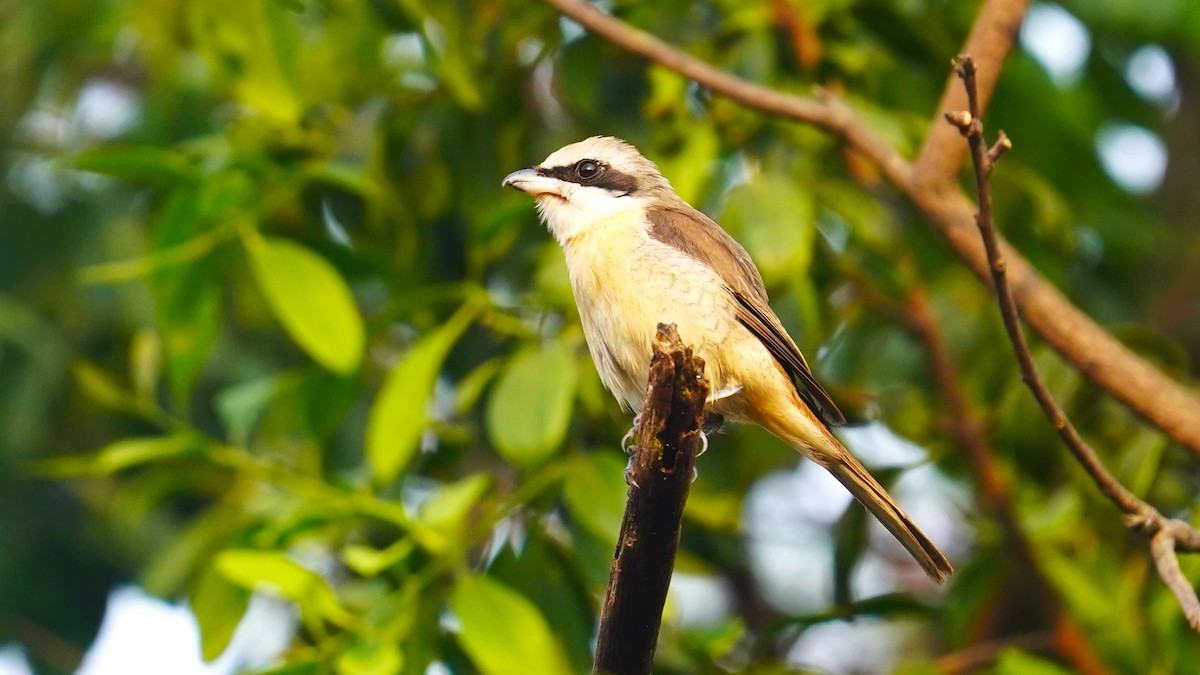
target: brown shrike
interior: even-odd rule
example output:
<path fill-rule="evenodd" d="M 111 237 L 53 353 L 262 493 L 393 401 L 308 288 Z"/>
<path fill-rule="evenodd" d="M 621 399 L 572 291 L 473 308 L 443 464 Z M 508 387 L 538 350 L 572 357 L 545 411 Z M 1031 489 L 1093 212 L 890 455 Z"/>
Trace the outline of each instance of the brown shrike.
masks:
<path fill-rule="evenodd" d="M 655 166 L 631 145 L 612 137 L 594 137 L 553 152 L 541 165 L 512 172 L 502 183 L 535 197 L 540 216 L 562 247 L 586 339 L 601 380 L 627 410 L 639 411 L 646 390 L 652 342 L 658 323 L 675 323 L 680 336 L 704 361 L 712 392 L 705 411 L 736 421 L 756 423 L 832 473 L 910 552 L 929 576 L 940 584 L 952 573 L 952 566 L 883 488 L 829 431 L 829 426 L 845 423 L 844 417 L 814 377 L 804 357 L 770 307 L 761 276 L 745 250 L 715 222 L 681 199 Z"/>

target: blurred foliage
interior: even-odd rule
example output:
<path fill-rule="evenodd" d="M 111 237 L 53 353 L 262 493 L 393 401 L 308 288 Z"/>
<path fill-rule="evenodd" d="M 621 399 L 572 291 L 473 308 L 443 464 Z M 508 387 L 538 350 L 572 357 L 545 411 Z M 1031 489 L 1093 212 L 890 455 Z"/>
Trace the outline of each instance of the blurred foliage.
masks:
<path fill-rule="evenodd" d="M 929 452 L 932 465 L 964 495 L 951 517 L 971 525 L 947 545 L 960 571 L 943 594 L 916 580 L 907 561 L 884 556 L 894 593 L 847 598 L 868 550 L 891 551 L 854 506 L 836 524 L 836 582 L 818 607 L 802 613 L 763 580 L 742 503 L 753 487 L 802 460 L 757 429 L 735 429 L 712 442 L 690 503 L 679 567 L 729 588 L 730 611 L 711 624 L 688 623 L 670 608 L 658 660 L 663 672 L 781 672 L 789 650 L 811 630 L 861 613 L 909 629 L 890 661 L 907 672 L 932 672 L 935 657 L 1014 638 L 982 668 L 995 673 L 1064 672 L 1088 653 L 1115 673 L 1200 672 L 1200 645 L 1152 570 L 1144 547 L 1066 457 L 1019 382 L 989 297 L 907 205 L 829 135 L 738 107 L 583 32 L 539 3 L 499 0 L 423 3 L 418 0 L 52 0 L 0 3 L 0 169 L 0 642 L 17 641 L 42 672 L 69 672 L 93 637 L 109 589 L 131 580 L 168 599 L 187 598 L 202 627 L 205 657 L 221 654 L 255 591 L 293 602 L 299 621 L 291 647 L 270 667 L 281 673 L 422 674 L 436 660 L 458 673 L 584 672 L 625 492 L 617 443 L 630 422 L 602 388 L 586 352 L 559 251 L 538 224 L 528 197 L 499 189 L 499 178 L 576 139 L 599 133 L 624 136 L 657 161 L 685 198 L 722 220 L 758 260 L 778 312 L 853 420 L 877 420 Z M 1192 381 L 1200 351 L 1200 205 L 1193 193 L 1200 159 L 1200 15 L 1193 0 L 1142 2 L 1066 2 L 1091 33 L 1091 55 L 1070 81 L 1056 81 L 1026 52 L 1012 55 L 987 120 L 1016 141 L 994 178 L 999 220 L 1010 239 L 1074 300 L 1171 375 Z M 620 17 L 736 74 L 789 91 L 841 91 L 879 133 L 910 155 L 919 144 L 978 3 L 910 0 L 607 3 Z M 1055 391 L 1122 481 L 1167 511 L 1187 517 L 1198 490 L 1196 463 L 1039 346 L 1038 359 Z M 895 316 L 910 292 L 928 295 L 1001 469 L 1014 483 L 1017 520 L 1051 593 L 1037 592 L 994 518 L 975 507 L 976 476 L 951 437 L 924 350 Z M 1098 160 L 1096 134 L 1112 123 L 1134 123 L 1161 136 L 1171 157 L 1161 189 L 1137 196 L 1115 185 Z M 1131 53 L 1150 43 L 1169 54 L 1178 86 L 1165 101 L 1139 96 L 1123 74 Z M 1077 644 L 1061 638 L 1062 619 L 1077 626 Z"/>

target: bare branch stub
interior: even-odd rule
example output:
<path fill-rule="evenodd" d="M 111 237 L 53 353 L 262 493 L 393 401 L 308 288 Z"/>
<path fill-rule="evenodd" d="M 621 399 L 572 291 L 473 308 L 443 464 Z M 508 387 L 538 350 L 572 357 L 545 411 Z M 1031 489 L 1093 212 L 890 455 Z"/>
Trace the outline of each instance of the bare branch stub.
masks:
<path fill-rule="evenodd" d="M 601 615 L 593 672 L 619 675 L 650 674 L 664 605 L 670 581 L 682 526 L 682 515 L 694 473 L 696 453 L 700 441 L 702 419 L 710 385 L 704 377 L 704 362 L 681 342 L 674 325 L 659 324 L 653 351 L 647 395 L 640 414 L 636 446 L 628 473 L 630 488 Z"/>
<path fill-rule="evenodd" d="M 1200 542 L 1200 532 L 1183 521 L 1168 519 L 1152 506 L 1133 494 L 1108 471 L 1092 448 L 1084 441 L 1045 385 L 1035 366 L 1023 331 L 1017 306 L 1007 279 L 1007 271 L 995 229 L 988 179 L 996 159 L 1012 145 L 1004 134 L 989 151 L 986 147 L 975 88 L 975 64 L 969 55 L 956 59 L 955 68 L 965 87 L 970 109 L 962 115 L 946 114 L 951 125 L 966 119 L 969 126 L 965 133 L 970 150 L 976 183 L 978 208 L 976 220 L 992 273 L 993 283 L 1005 328 L 1019 364 L 1022 378 L 1065 445 L 1102 493 L 1126 515 L 1129 528 L 1144 533 L 1150 538 L 1150 550 L 1160 576 L 1175 596 L 1190 625 L 1200 632 L 1200 597 L 1181 571 L 1176 550 L 1195 550 L 1192 545 Z"/>

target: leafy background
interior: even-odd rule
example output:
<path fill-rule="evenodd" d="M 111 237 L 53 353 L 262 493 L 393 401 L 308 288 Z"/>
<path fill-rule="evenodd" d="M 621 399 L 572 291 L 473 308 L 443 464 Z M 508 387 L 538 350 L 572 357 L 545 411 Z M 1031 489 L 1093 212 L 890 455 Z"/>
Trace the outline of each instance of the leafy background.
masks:
<path fill-rule="evenodd" d="M 524 195 L 499 189 L 499 178 L 564 144 L 597 133 L 624 136 L 656 160 L 683 197 L 717 217 L 756 257 L 779 313 L 857 427 L 846 436 L 954 558 L 959 575 L 937 590 L 817 471 L 758 429 L 727 430 L 701 460 L 658 660 L 662 672 L 825 670 L 935 672 L 1197 672 L 1200 643 L 1153 572 L 1144 549 L 1064 454 L 1019 382 L 988 295 L 904 201 L 827 134 L 741 108 L 593 37 L 538 3 L 494 0 L 424 3 L 413 0 L 53 0 L 0 3 L 0 171 L 0 642 L 18 646 L 39 673 L 72 672 L 95 635 L 110 591 L 128 583 L 189 607 L 199 621 L 205 658 L 223 653 L 246 609 L 272 602 L 286 647 L 237 666 L 284 673 L 583 672 L 625 493 L 618 441 L 630 423 L 600 385 L 582 339 L 561 256 Z M 1005 234 L 1060 288 L 1119 337 L 1178 379 L 1194 383 L 1200 351 L 1200 134 L 1200 7 L 1191 0 L 1036 4 L 1031 15 L 1059 29 L 1040 54 L 1032 37 L 1008 61 L 987 120 L 1017 143 L 992 180 Z M 911 157 L 925 132 L 978 3 L 894 0 L 608 3 L 620 17 L 724 69 L 786 91 L 838 91 L 889 141 Z M 1123 482 L 1166 511 L 1188 517 L 1198 489 L 1195 461 L 1035 342 L 1036 355 L 1054 391 Z M 978 477 L 951 435 L 925 350 L 903 320 L 912 296 L 927 299 L 1001 473 L 1014 485 L 1013 515 L 1033 561 L 1019 559 L 995 514 L 979 508 Z M 1052 57 L 1082 43 L 1076 63 Z"/>

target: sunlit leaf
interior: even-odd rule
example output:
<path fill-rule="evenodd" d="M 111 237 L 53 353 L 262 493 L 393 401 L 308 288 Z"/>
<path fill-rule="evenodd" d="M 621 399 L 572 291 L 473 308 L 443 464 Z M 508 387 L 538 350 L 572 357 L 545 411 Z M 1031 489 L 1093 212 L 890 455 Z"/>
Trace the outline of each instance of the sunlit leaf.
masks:
<path fill-rule="evenodd" d="M 403 655 L 399 647 L 394 644 L 372 640 L 357 642 L 340 654 L 336 662 L 336 675 L 394 675 L 400 672 L 404 664 Z"/>
<path fill-rule="evenodd" d="M 679 133 L 685 138 L 678 152 L 661 159 L 660 166 L 665 175 L 669 175 L 672 185 L 680 196 L 690 203 L 701 205 L 706 194 L 704 189 L 714 180 L 714 168 L 718 166 L 719 139 L 711 124 L 698 121 Z"/>
<path fill-rule="evenodd" d="M 287 30 L 288 22 L 280 20 L 279 13 L 283 11 L 279 3 L 262 0 L 209 0 L 205 2 L 187 4 L 187 26 L 201 56 L 207 58 L 214 70 L 226 75 L 239 101 L 278 124 L 294 123 L 299 119 L 302 108 L 294 85 L 290 57 L 298 37 Z M 229 15 L 238 17 L 237 21 L 228 20 Z"/>
<path fill-rule="evenodd" d="M 996 666 L 994 671 L 995 675 L 1067 675 L 1069 671 L 1048 660 L 1030 654 L 1015 648 L 1009 648 L 1002 651 L 997 659 Z"/>
<path fill-rule="evenodd" d="M 110 375 L 88 361 L 80 360 L 72 364 L 72 371 L 77 385 L 84 395 L 93 402 L 110 409 L 122 409 L 131 407 L 133 403 L 132 394 L 115 381 Z"/>
<path fill-rule="evenodd" d="M 78 276 L 81 284 L 112 284 L 138 280 L 157 272 L 183 266 L 207 255 L 232 235 L 226 230 L 211 230 L 174 246 L 165 246 L 139 257 L 91 265 L 82 269 Z"/>
<path fill-rule="evenodd" d="M 48 474 L 64 476 L 71 475 L 86 475 L 105 476 L 145 464 L 199 452 L 202 446 L 188 433 L 157 437 L 120 439 L 92 454 L 51 459 L 41 464 L 41 470 Z"/>
<path fill-rule="evenodd" d="M 562 342 L 554 341 L 539 349 L 525 351 L 512 360 L 502 375 L 490 398 L 487 413 L 488 433 L 500 452 L 507 460 L 524 467 L 534 466 L 548 460 L 562 442 L 568 426 L 577 377 L 576 362 L 570 349 Z"/>
<path fill-rule="evenodd" d="M 427 527 L 431 536 L 426 537 L 425 545 L 441 549 L 456 544 L 470 513 L 491 483 L 489 476 L 485 474 L 475 474 L 452 484 L 442 487 L 423 504 L 419 518 L 420 523 Z"/>
<path fill-rule="evenodd" d="M 414 539 L 401 539 L 387 548 L 382 550 L 363 545 L 348 545 L 341 552 L 342 558 L 348 567 L 358 574 L 365 577 L 371 577 L 396 564 L 408 556 L 414 548 Z"/>
<path fill-rule="evenodd" d="M 200 627 L 202 656 L 206 660 L 215 659 L 225 650 L 244 614 L 250 597 L 250 592 L 231 583 L 222 575 L 210 568 L 204 571 L 190 596 L 190 607 Z"/>
<path fill-rule="evenodd" d="M 288 599 L 330 621 L 345 625 L 349 620 L 349 616 L 340 604 L 328 583 L 319 575 L 297 563 L 282 553 L 275 551 L 232 549 L 220 552 L 213 562 L 214 568 L 233 584 L 250 591 L 265 590 L 274 592 Z"/>
<path fill-rule="evenodd" d="M 331 370 L 347 374 L 357 368 L 361 360 L 365 339 L 363 323 L 349 287 L 331 264 L 306 248 L 290 240 L 262 237 L 250 232 L 244 239 L 258 284 L 274 314 L 291 337 L 317 361 Z"/>
<path fill-rule="evenodd" d="M 532 602 L 506 586 L 486 576 L 462 575 L 457 580 L 448 604 L 462 625 L 457 639 L 478 669 L 486 675 L 555 675 L 571 672 L 562 649 L 545 619 Z"/>
<path fill-rule="evenodd" d="M 134 334 L 130 347 L 130 378 L 132 382 L 135 396 L 144 402 L 151 403 L 155 400 L 162 364 L 162 346 L 156 334 L 150 330 L 144 329 Z"/>
<path fill-rule="evenodd" d="M 390 483 L 404 470 L 418 448 L 418 442 L 427 422 L 427 404 L 443 361 L 450 349 L 468 325 L 473 314 L 464 309 L 438 329 L 416 342 L 404 355 L 388 374 L 371 408 L 367 427 L 366 450 L 374 479 L 377 484 Z"/>

